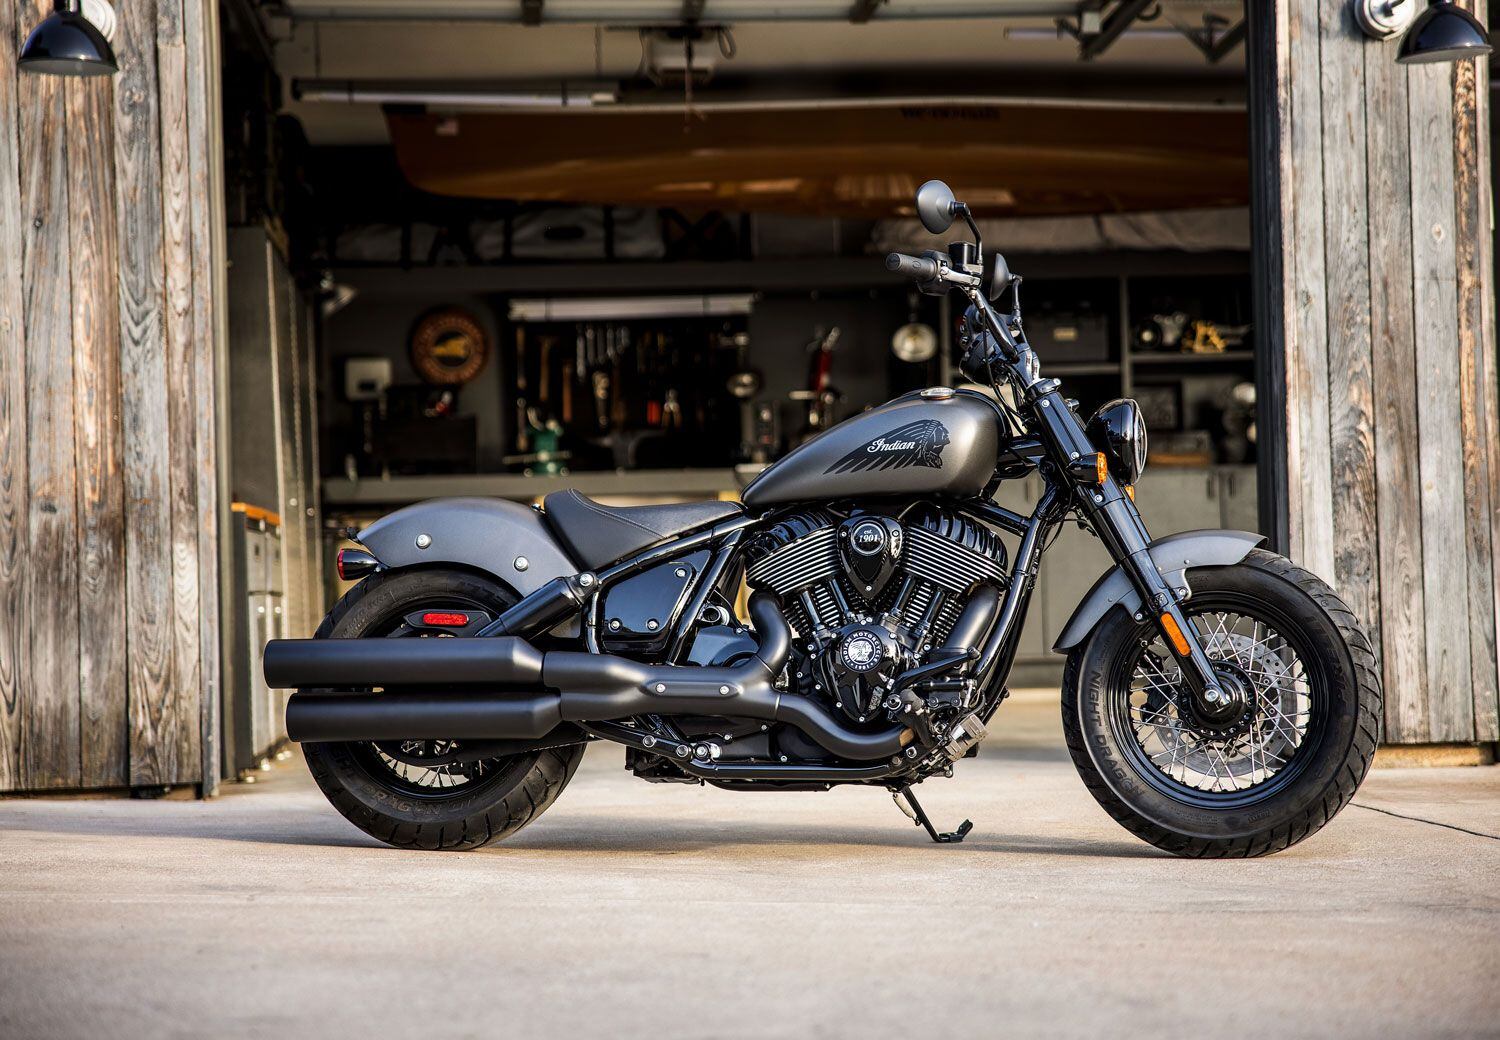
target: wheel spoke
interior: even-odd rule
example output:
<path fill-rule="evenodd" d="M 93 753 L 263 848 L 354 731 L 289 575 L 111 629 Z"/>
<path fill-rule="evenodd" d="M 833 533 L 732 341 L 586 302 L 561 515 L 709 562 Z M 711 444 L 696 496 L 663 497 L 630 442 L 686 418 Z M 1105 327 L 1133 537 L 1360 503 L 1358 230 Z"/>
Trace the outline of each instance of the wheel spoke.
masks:
<path fill-rule="evenodd" d="M 1237 674 L 1249 688 L 1245 716 L 1216 730 L 1199 721 L 1195 712 L 1183 710 L 1187 702 L 1179 666 L 1158 637 L 1142 645 L 1131 673 L 1127 710 L 1131 730 L 1145 760 L 1175 783 L 1210 795 L 1246 792 L 1275 778 L 1301 749 L 1314 718 L 1312 687 L 1305 664 L 1284 635 L 1265 619 L 1236 611 L 1200 609 L 1188 615 L 1206 652 L 1217 665 Z"/>

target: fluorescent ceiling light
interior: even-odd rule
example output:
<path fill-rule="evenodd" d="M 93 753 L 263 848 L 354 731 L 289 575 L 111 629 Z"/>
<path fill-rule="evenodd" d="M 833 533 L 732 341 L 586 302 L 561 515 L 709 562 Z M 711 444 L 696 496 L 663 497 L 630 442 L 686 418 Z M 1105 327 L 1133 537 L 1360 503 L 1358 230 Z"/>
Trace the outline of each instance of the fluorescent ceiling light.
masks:
<path fill-rule="evenodd" d="M 510 301 L 509 314 L 511 320 L 538 322 L 707 317 L 749 314 L 755 299 L 755 294 L 720 294 L 693 296 L 600 297 L 545 299 L 514 299 Z"/>

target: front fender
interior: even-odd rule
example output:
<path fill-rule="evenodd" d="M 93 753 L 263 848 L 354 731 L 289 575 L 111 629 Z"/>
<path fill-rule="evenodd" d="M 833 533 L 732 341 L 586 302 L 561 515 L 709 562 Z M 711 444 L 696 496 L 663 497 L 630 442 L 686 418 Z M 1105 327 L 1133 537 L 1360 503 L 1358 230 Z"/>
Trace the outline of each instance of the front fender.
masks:
<path fill-rule="evenodd" d="M 425 501 L 404 507 L 374 522 L 359 533 L 358 540 L 387 568 L 447 563 L 460 564 L 492 574 L 525 597 L 556 577 L 578 573 L 578 568 L 555 541 L 536 510 L 508 500 L 481 498 L 446 498 Z M 418 545 L 419 537 L 425 535 L 425 547 Z"/>
<path fill-rule="evenodd" d="M 1197 530 L 1168 535 L 1153 541 L 1148 548 L 1149 555 L 1171 588 L 1190 587 L 1184 573 L 1195 567 L 1232 565 L 1240 562 L 1254 549 L 1265 541 L 1264 536 L 1248 532 L 1229 530 Z M 1082 643 L 1112 609 L 1119 605 L 1133 614 L 1141 609 L 1142 599 L 1121 566 L 1117 565 L 1096 582 L 1076 609 L 1052 648 L 1055 653 L 1066 654 Z"/>

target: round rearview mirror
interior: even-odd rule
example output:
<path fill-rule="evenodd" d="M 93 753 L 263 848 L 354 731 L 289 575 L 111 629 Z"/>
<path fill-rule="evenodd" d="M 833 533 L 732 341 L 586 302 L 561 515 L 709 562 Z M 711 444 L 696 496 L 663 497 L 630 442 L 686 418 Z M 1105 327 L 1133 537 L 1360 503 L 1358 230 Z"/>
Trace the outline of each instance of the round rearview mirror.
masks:
<path fill-rule="evenodd" d="M 926 230 L 935 235 L 947 231 L 953 222 L 957 203 L 952 190 L 941 180 L 930 180 L 922 185 L 918 190 L 915 201 L 917 213 Z"/>
<path fill-rule="evenodd" d="M 1010 271 L 1006 260 L 1002 254 L 997 252 L 992 255 L 990 268 L 987 273 L 988 279 L 987 296 L 992 301 L 997 300 L 1013 283 L 1014 277 Z"/>

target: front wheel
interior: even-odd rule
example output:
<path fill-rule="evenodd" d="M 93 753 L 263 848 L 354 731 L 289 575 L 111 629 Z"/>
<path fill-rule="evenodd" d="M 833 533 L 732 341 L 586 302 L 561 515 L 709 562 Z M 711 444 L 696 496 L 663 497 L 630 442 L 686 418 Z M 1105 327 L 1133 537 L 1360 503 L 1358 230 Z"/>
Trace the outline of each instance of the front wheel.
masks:
<path fill-rule="evenodd" d="M 1281 557 L 1258 549 L 1237 565 L 1193 571 L 1193 594 L 1184 609 L 1224 685 L 1237 690 L 1237 711 L 1210 717 L 1196 707 L 1182 684 L 1176 660 L 1149 620 L 1138 621 L 1118 609 L 1068 660 L 1061 712 L 1070 753 L 1088 789 L 1113 818 L 1139 837 L 1173 854 L 1194 857 L 1260 856 L 1285 849 L 1321 828 L 1351 799 L 1370 766 L 1379 736 L 1382 696 L 1369 643 L 1346 604 L 1321 579 Z"/>

